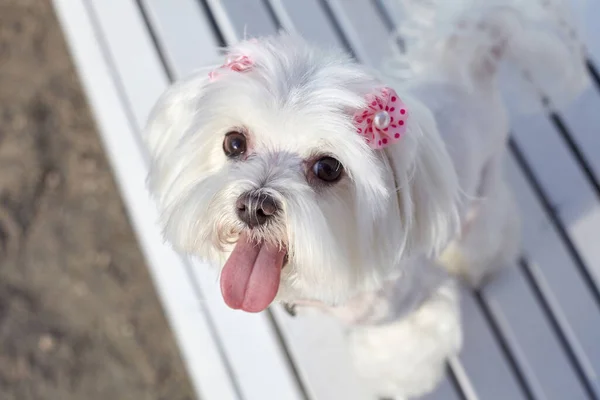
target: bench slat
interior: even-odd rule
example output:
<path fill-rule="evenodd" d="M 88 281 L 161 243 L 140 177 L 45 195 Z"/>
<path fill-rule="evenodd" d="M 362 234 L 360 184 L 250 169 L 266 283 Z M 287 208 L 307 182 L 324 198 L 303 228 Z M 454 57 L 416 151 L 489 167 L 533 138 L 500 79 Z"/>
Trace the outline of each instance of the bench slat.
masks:
<path fill-rule="evenodd" d="M 357 58 L 367 65 L 375 68 L 380 67 L 382 62 L 389 52 L 390 46 L 389 33 L 386 27 L 379 18 L 379 15 L 374 3 L 370 1 L 359 1 L 327 0 L 339 26 L 350 43 L 353 51 Z"/>
<path fill-rule="evenodd" d="M 553 400 L 574 399 L 584 399 L 588 398 L 561 345 L 554 330 L 526 282 L 522 271 L 514 265 L 490 282 L 482 291 L 482 295 L 519 366 L 528 383 L 530 389 L 534 394 L 536 399 Z"/>
<path fill-rule="evenodd" d="M 330 46 L 334 48 L 343 48 L 343 44 L 332 25 L 325 14 L 323 3 L 318 0 L 305 0 L 301 2 L 294 0 L 271 0 L 272 6 L 283 28 L 287 31 L 301 34 L 301 36 L 307 40 L 322 46 Z"/>
<path fill-rule="evenodd" d="M 596 184 L 600 184 L 600 88 L 593 82 L 593 87 L 589 88 L 570 104 L 558 111 L 564 122 L 572 139 L 583 156 L 595 178 Z"/>
<path fill-rule="evenodd" d="M 581 21 L 582 25 L 579 32 L 582 37 L 589 55 L 594 65 L 598 68 L 600 68 L 600 26 L 598 23 L 598 17 L 600 14 L 600 0 L 571 0 L 572 7 L 576 13 L 576 17 Z"/>
<path fill-rule="evenodd" d="M 526 158 L 528 164 L 535 174 L 537 181 L 548 197 L 559 219 L 564 226 L 574 244 L 585 263 L 588 270 L 596 285 L 600 288 L 600 248 L 592 239 L 600 230 L 600 202 L 597 195 L 583 175 L 579 165 L 564 144 L 554 126 L 548 119 L 537 115 L 514 117 L 512 123 L 513 137 L 519 148 Z"/>
<path fill-rule="evenodd" d="M 198 0 L 171 0 L 167 2 L 163 0 L 140 0 L 156 35 L 157 40 L 168 64 L 169 70 L 179 77 L 185 76 L 201 67 L 209 66 L 221 60 L 218 48 L 218 39 L 210 24 L 206 11 L 200 7 Z"/>
<path fill-rule="evenodd" d="M 282 307 L 272 307 L 277 321 L 283 333 L 301 376 L 310 394 L 312 399 L 350 399 L 354 400 L 369 399 L 375 400 L 376 396 L 362 382 L 355 371 L 351 357 L 348 350 L 346 338 L 343 330 L 336 321 L 316 310 L 299 310 L 300 315 L 296 317 L 290 317 Z"/>
<path fill-rule="evenodd" d="M 262 2 L 255 2 L 243 0 L 208 0 L 211 11 L 215 17 L 217 23 L 224 34 L 226 42 L 230 44 L 248 37 L 254 37 L 268 35 L 277 32 L 277 28 L 268 10 Z"/>
<path fill-rule="evenodd" d="M 509 176 L 519 207 L 519 211 L 523 221 L 522 226 L 523 251 L 533 278 L 567 339 L 581 366 L 584 370 L 591 385 L 595 387 L 595 393 L 600 394 L 600 317 L 600 308 L 585 278 L 580 274 L 564 243 L 560 238 L 555 226 L 551 222 L 528 184 L 514 163 L 509 165 Z"/>
<path fill-rule="evenodd" d="M 515 374 L 507 362 L 498 342 L 473 294 L 463 289 L 461 301 L 464 341 L 463 349 L 459 355 L 460 366 L 467 374 L 469 382 L 464 383 L 459 380 L 464 387 L 471 387 L 480 400 L 502 400 L 506 399 L 517 400 L 526 399 L 516 379 Z"/>

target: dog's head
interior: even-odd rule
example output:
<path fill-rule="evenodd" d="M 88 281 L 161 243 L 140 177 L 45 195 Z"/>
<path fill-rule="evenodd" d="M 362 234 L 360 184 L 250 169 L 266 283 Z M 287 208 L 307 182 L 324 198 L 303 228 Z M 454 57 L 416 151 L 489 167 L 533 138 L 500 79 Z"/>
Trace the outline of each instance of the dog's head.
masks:
<path fill-rule="evenodd" d="M 430 112 L 415 101 L 384 86 L 374 76 L 342 54 L 318 50 L 291 36 L 245 41 L 230 50 L 227 64 L 208 73 L 201 72 L 172 86 L 160 99 L 148 124 L 147 135 L 152 161 L 149 183 L 160 209 L 165 235 L 179 250 L 196 255 L 221 267 L 221 287 L 225 301 L 232 307 L 250 311 L 264 310 L 276 296 L 283 301 L 310 299 L 336 305 L 361 291 L 376 289 L 399 265 L 403 258 L 422 252 L 433 253 L 445 242 L 456 221 L 456 178 Z"/>

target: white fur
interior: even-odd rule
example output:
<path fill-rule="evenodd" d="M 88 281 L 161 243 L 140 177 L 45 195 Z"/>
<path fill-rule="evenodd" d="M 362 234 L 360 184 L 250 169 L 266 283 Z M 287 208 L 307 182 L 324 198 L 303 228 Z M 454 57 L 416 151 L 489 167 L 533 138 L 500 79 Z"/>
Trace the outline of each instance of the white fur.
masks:
<path fill-rule="evenodd" d="M 210 81 L 204 70 L 172 86 L 160 99 L 148 123 L 147 140 L 153 165 L 148 183 L 157 201 L 166 238 L 179 249 L 222 267 L 244 227 L 235 213 L 235 201 L 242 193 L 257 188 L 280 200 L 284 211 L 274 223 L 248 232 L 255 238 L 287 246 L 290 263 L 284 268 L 277 301 L 318 306 L 346 321 L 352 328 L 349 340 L 359 368 L 381 394 L 406 397 L 418 396 L 432 389 L 441 378 L 446 360 L 458 352 L 462 343 L 457 289 L 447 270 L 476 286 L 487 278 L 494 269 L 511 262 L 518 252 L 518 217 L 501 168 L 508 131 L 507 113 L 497 86 L 496 74 L 503 59 L 524 60 L 523 38 L 511 36 L 520 23 L 519 36 L 528 33 L 518 12 L 508 6 L 473 9 L 470 1 L 470 13 L 448 13 L 447 26 L 470 24 L 478 29 L 435 32 L 431 24 L 421 27 L 404 54 L 397 57 L 391 73 L 405 75 L 405 79 L 386 78 L 355 63 L 343 54 L 313 48 L 298 38 L 284 35 L 239 43 L 228 52 L 246 55 L 256 63 L 248 73 L 220 70 L 218 78 Z M 365 95 L 384 85 L 392 85 L 410 109 L 406 135 L 397 143 L 380 152 L 370 149 L 352 126 L 352 113 L 365 106 Z M 327 187 L 309 178 L 310 160 L 323 155 L 331 155 L 342 162 L 346 174 L 339 183 Z M 241 161 L 229 161 L 222 151 L 223 136 L 232 129 L 242 130 L 249 138 L 249 158 Z M 556 88 L 565 87 L 558 84 L 562 77 L 573 83 L 573 73 L 555 74 Z M 581 59 L 571 58 L 562 68 L 580 68 Z M 428 1 L 430 10 L 437 11 L 446 2 Z M 550 34 L 535 31 L 538 39 L 551 40 Z"/>

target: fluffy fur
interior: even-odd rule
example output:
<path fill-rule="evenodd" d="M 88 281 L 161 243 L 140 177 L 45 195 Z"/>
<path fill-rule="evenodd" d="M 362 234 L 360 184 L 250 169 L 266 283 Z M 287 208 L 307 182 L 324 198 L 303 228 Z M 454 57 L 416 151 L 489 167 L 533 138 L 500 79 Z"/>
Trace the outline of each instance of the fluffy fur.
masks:
<path fill-rule="evenodd" d="M 508 132 L 507 112 L 498 89 L 498 73 L 502 61 L 510 60 L 525 77 L 548 76 L 554 84 L 544 93 L 553 99 L 577 93 L 583 85 L 583 65 L 579 46 L 562 33 L 554 30 L 556 13 L 542 7 L 529 15 L 536 17 L 536 30 L 521 10 L 508 2 L 440 1 L 405 2 L 403 15 L 414 17 L 403 23 L 411 32 L 399 32 L 405 43 L 405 53 L 397 54 L 387 71 L 391 77 L 356 64 L 346 55 L 309 46 L 299 38 L 285 35 L 242 42 L 227 51 L 251 57 L 255 65 L 249 72 L 219 71 L 218 79 L 210 80 L 204 70 L 173 85 L 159 100 L 147 127 L 147 141 L 152 161 L 149 185 L 158 205 L 166 238 L 182 252 L 193 254 L 222 268 L 241 232 L 246 232 L 257 241 L 266 241 L 287 247 L 289 261 L 283 270 L 277 300 L 288 303 L 319 306 L 352 325 L 349 341 L 359 368 L 381 395 L 415 397 L 432 389 L 442 376 L 445 362 L 460 350 L 461 336 L 457 287 L 448 271 L 477 286 L 497 267 L 511 263 L 518 252 L 518 217 L 501 168 Z M 354 111 L 365 107 L 365 95 L 385 85 L 393 86 L 410 110 L 406 135 L 396 144 L 380 151 L 370 149 L 351 124 Z M 283 212 L 270 224 L 250 230 L 234 212 L 237 198 L 251 189 L 270 194 L 282 204 Z M 311 176 L 310 163 L 324 154 L 337 158 L 344 167 L 343 179 L 329 186 Z M 246 160 L 230 161 L 222 151 L 223 136 L 233 129 L 243 131 L 250 143 Z M 526 79 L 538 93 L 547 87 L 542 80 Z M 536 60 L 557 57 L 550 71 Z M 534 46 L 552 41 L 553 46 Z"/>

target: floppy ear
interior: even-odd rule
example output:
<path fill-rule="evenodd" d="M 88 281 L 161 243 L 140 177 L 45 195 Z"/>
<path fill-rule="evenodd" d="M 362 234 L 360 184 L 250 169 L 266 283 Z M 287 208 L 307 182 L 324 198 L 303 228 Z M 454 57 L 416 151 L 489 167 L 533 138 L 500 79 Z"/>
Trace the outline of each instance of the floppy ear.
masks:
<path fill-rule="evenodd" d="M 150 169 L 147 179 L 147 186 L 159 212 L 159 221 L 165 237 L 179 250 L 187 251 L 193 244 L 194 235 L 190 234 L 192 223 L 185 218 L 185 212 L 191 214 L 188 203 L 197 204 L 198 201 L 185 203 L 186 199 L 191 196 L 195 177 L 191 174 L 206 167 L 198 166 L 203 160 L 199 157 L 195 160 L 189 159 L 192 153 L 186 150 L 198 129 L 196 124 L 198 100 L 205 94 L 209 79 L 208 73 L 212 68 L 196 73 L 170 86 L 159 98 L 150 115 L 143 134 L 150 161 Z M 194 168 L 189 167 L 193 164 Z"/>
<path fill-rule="evenodd" d="M 409 254 L 424 252 L 429 255 L 439 254 L 459 228 L 458 201 L 459 188 L 457 176 L 451 159 L 440 136 L 432 113 L 422 104 L 401 94 L 400 96 L 408 109 L 407 128 L 400 141 L 383 149 L 387 156 L 396 184 L 401 217 L 403 221 L 406 247 L 405 251 Z"/>

